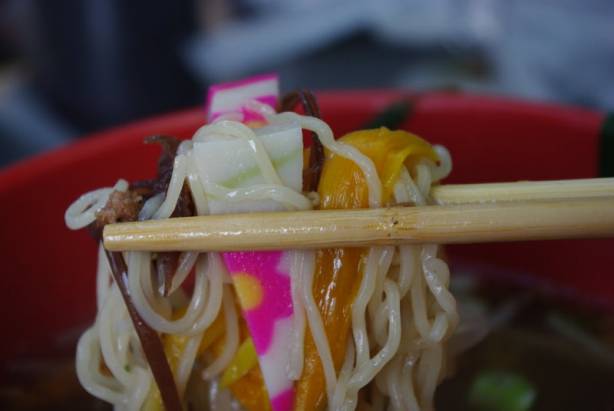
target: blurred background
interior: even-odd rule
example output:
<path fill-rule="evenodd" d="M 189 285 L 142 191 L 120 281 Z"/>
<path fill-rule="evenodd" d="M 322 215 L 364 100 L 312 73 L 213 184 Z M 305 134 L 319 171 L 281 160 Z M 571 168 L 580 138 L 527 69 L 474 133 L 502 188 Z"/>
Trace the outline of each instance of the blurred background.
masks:
<path fill-rule="evenodd" d="M 339 0 L 56 0 L 0 0 L 0 168 L 39 152 L 63 145 L 88 133 L 144 117 L 202 104 L 207 85 L 262 72 L 279 71 L 284 89 L 404 88 L 413 90 L 452 89 L 549 101 L 601 110 L 614 109 L 614 2 L 610 0 Z"/>

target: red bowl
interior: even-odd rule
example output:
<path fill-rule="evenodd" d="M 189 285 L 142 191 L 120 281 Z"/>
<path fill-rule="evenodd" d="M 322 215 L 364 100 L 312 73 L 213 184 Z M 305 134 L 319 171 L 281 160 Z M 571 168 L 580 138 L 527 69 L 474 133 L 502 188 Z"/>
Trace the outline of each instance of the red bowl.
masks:
<path fill-rule="evenodd" d="M 200 108 L 140 122 L 93 135 L 72 145 L 18 164 L 0 173 L 0 201 L 4 223 L 0 232 L 4 282 L 1 306 L 5 320 L 1 361 L 19 357 L 50 354 L 62 346 L 62 340 L 76 334 L 94 319 L 95 311 L 95 268 L 96 246 L 85 232 L 70 232 L 64 225 L 64 211 L 81 193 L 99 187 L 112 185 L 118 178 L 137 179 L 151 177 L 155 171 L 158 148 L 142 144 L 143 137 L 154 134 L 168 134 L 188 139 L 204 121 L 204 113 Z M 403 127 L 431 141 L 448 147 L 454 159 L 454 171 L 448 182 L 464 183 L 596 177 L 598 167 L 598 134 L 604 115 L 583 110 L 480 96 L 438 93 L 421 95 L 411 117 Z M 452 267 L 485 267 L 496 275 L 512 272 L 539 279 L 571 292 L 578 297 L 614 306 L 613 240 L 580 240 L 457 246 L 449 248 Z M 322 114 L 338 135 L 355 129 L 391 103 L 409 95 L 402 92 L 386 91 L 325 92 L 319 95 Z"/>

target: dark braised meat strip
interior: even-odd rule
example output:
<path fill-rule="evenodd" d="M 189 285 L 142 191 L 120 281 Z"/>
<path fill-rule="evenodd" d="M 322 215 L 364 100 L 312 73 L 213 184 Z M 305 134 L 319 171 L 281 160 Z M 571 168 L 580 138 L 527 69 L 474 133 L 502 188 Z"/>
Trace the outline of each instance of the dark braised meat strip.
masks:
<path fill-rule="evenodd" d="M 136 220 L 145 200 L 158 193 L 166 193 L 172 174 L 174 159 L 180 141 L 172 137 L 160 136 L 154 136 L 146 139 L 146 143 L 159 143 L 162 147 L 162 152 L 158 164 L 158 174 L 156 179 L 140 181 L 132 184 L 126 192 L 112 191 L 107 203 L 96 215 L 96 221 L 88 226 L 88 230 L 97 241 L 101 241 L 103 228 L 107 224 L 132 221 Z M 147 325 L 138 313 L 127 288 L 128 280 L 127 268 L 122 254 L 118 252 L 107 252 L 105 252 L 109 261 L 113 277 L 121 293 L 151 369 L 155 381 L 158 386 L 164 406 L 167 411 L 182 411 L 181 403 L 175 382 L 163 348 L 162 342 L 157 332 Z M 177 265 L 179 253 L 159 253 L 155 262 L 156 270 L 165 280 L 165 292 L 167 292 Z M 184 184 L 172 217 L 190 216 L 194 214 L 194 204 L 188 189 Z"/>
<path fill-rule="evenodd" d="M 151 197 L 160 193 L 166 193 L 172 176 L 174 161 L 180 141 L 174 137 L 160 135 L 145 137 L 145 144 L 159 144 L 162 149 L 158 163 L 157 179 L 137 181 L 130 186 L 132 190 L 139 193 L 146 199 Z M 175 252 L 162 252 L 157 254 L 154 264 L 158 278 L 164 280 L 163 294 L 166 296 L 170 290 L 172 279 L 178 264 L 179 253 Z M 195 215 L 195 207 L 187 184 L 184 184 L 176 205 L 171 217 L 185 217 Z"/>
<path fill-rule="evenodd" d="M 128 281 L 128 277 L 127 268 L 123 257 L 120 252 L 112 252 L 106 251 L 114 280 L 118 286 L 138 336 L 146 358 L 160 392 L 165 409 L 169 411 L 181 411 L 182 409 L 179 396 L 172 372 L 168 363 L 161 340 L 157 332 L 144 322 L 137 311 L 133 303 L 127 287 Z"/>
<path fill-rule="evenodd" d="M 316 134 L 311 132 L 312 143 L 308 167 L 305 168 L 303 175 L 303 191 L 317 191 L 320 176 L 324 161 L 324 148 Z M 280 101 L 278 107 L 278 111 L 291 111 L 300 103 L 305 113 L 310 116 L 321 118 L 318 104 L 314 95 L 309 90 L 298 90 L 286 94 Z"/>

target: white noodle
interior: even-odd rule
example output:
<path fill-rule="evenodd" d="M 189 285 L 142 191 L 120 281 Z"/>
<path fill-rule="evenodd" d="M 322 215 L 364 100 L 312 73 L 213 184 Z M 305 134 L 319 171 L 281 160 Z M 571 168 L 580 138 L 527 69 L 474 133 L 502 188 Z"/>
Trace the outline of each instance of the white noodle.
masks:
<path fill-rule="evenodd" d="M 298 380 L 302 374 L 304 359 L 304 341 L 306 321 L 305 320 L 304 301 L 302 297 L 301 289 L 303 282 L 303 277 L 305 272 L 313 272 L 315 262 L 313 256 L 309 256 L 302 252 L 294 251 L 292 254 L 292 264 L 290 272 L 291 280 L 291 293 L 293 305 L 293 324 L 291 338 L 291 347 L 289 351 L 289 360 L 287 368 L 287 374 L 290 379 L 294 380 Z"/>
<path fill-rule="evenodd" d="M 95 221 L 96 213 L 105 206 L 108 201 L 110 194 L 114 191 L 126 191 L 128 187 L 128 183 L 124 180 L 120 179 L 113 188 L 103 188 L 91 191 L 82 195 L 74 202 L 69 206 L 65 213 L 65 224 L 71 229 L 76 230 L 85 227 Z"/>
<path fill-rule="evenodd" d="M 99 315 L 99 336 L 102 354 L 105 363 L 115 378 L 124 386 L 129 386 L 132 377 L 125 368 L 126 363 L 125 350 L 122 350 L 124 355 L 118 350 L 118 346 L 126 344 L 120 339 L 126 339 L 127 335 L 120 338 L 117 332 L 117 323 L 112 319 L 122 318 L 125 310 L 123 304 L 118 304 L 121 300 L 117 286 L 114 285 L 110 296 Z"/>
<path fill-rule="evenodd" d="M 101 355 L 97 328 L 95 324 L 94 326 L 86 331 L 80 338 L 77 346 L 76 363 L 77 375 L 80 382 L 86 391 L 95 396 L 103 400 L 115 404 L 122 403 L 122 397 L 121 386 L 118 381 L 101 373 L 100 366 Z"/>
<path fill-rule="evenodd" d="M 205 215 L 209 213 L 209 208 L 207 202 L 207 198 L 200 181 L 200 179 L 194 163 L 194 156 L 192 151 L 187 154 L 188 162 L 188 169 L 187 178 L 192 197 L 195 204 L 196 211 L 198 215 Z"/>
<path fill-rule="evenodd" d="M 160 207 L 164 201 L 165 197 L 165 193 L 159 193 L 149 198 L 144 204 L 142 208 L 139 213 L 138 218 L 141 221 L 151 219 L 156 212 Z"/>
<path fill-rule="evenodd" d="M 103 245 L 100 242 L 98 249 L 98 255 L 96 283 L 97 311 L 101 311 L 106 300 L 111 286 L 111 271 Z"/>
<path fill-rule="evenodd" d="M 169 218 L 173 212 L 178 199 L 181 192 L 186 174 L 186 160 L 185 155 L 178 155 L 175 157 L 173 170 L 166 196 L 159 208 L 152 217 L 152 219 L 162 219 Z"/>
<path fill-rule="evenodd" d="M 207 303 L 202 314 L 193 325 L 189 334 L 196 334 L 202 332 L 213 323 L 219 312 L 222 306 L 223 295 L 224 279 L 228 274 L 221 258 L 218 253 L 209 253 L 205 264 L 203 256 L 198 260 L 196 267 L 197 273 L 203 272 L 209 282 L 208 293 L 206 297 Z"/>
<path fill-rule="evenodd" d="M 268 184 L 257 184 L 246 188 L 228 189 L 213 183 L 207 182 L 202 182 L 206 192 L 217 197 L 223 197 L 225 200 L 238 202 L 248 200 L 259 200 L 270 199 L 285 205 L 288 209 L 305 210 L 311 208 L 311 202 L 308 198 L 288 187 L 282 185 Z"/>
<path fill-rule="evenodd" d="M 204 331 L 190 338 L 189 339 L 185 348 L 181 355 L 177 371 L 176 383 L 179 394 L 182 398 L 184 396 L 189 377 L 192 372 L 200 344 L 204 335 Z"/>
<path fill-rule="evenodd" d="M 388 322 L 388 337 L 384 345 L 374 357 L 363 362 L 358 362 L 357 366 L 348 383 L 348 401 L 352 404 L 356 403 L 359 389 L 363 387 L 375 378 L 376 374 L 388 363 L 397 350 L 401 339 L 400 302 L 398 288 L 394 282 L 387 280 L 385 284 L 386 304 L 388 304 L 388 311 L 389 315 Z"/>
<path fill-rule="evenodd" d="M 173 334 L 187 334 L 195 332 L 194 327 L 197 322 L 198 318 L 202 315 L 205 304 L 205 297 L 207 292 L 208 282 L 203 270 L 196 270 L 196 279 L 192 298 L 188 306 L 186 313 L 180 318 L 176 320 L 170 320 L 156 310 L 146 298 L 141 285 L 141 279 L 151 278 L 151 267 L 149 253 L 143 252 L 134 252 L 128 262 L 129 271 L 129 289 L 137 310 L 142 318 L 153 328 L 162 332 Z"/>
<path fill-rule="evenodd" d="M 377 278 L 377 264 L 381 254 L 383 251 L 381 247 L 374 247 L 369 250 L 361 284 L 356 297 L 352 306 L 352 329 L 356 351 L 357 363 L 361 364 L 368 361 L 370 349 L 368 336 L 366 326 L 365 309 L 374 292 Z"/>
<path fill-rule="evenodd" d="M 336 383 L 336 375 L 329 343 L 326 334 L 321 316 L 313 296 L 312 290 L 313 284 L 313 271 L 305 271 L 302 276 L 302 295 L 309 327 L 321 361 L 324 373 L 327 390 L 327 394 L 328 398 L 332 398 L 334 394 Z M 305 251 L 306 258 L 315 258 L 313 251 Z"/>
<path fill-rule="evenodd" d="M 440 160 L 438 166 L 432 167 L 433 182 L 437 182 L 447 177 L 450 173 L 452 169 L 452 160 L 449 151 L 443 146 L 439 145 L 435 145 L 434 149 L 438 156 Z"/>
<path fill-rule="evenodd" d="M 239 338 L 238 315 L 235 306 L 234 298 L 230 287 L 226 286 L 223 293 L 224 295 L 223 301 L 225 322 L 226 326 L 226 334 L 224 347 L 221 355 L 212 362 L 202 373 L 202 377 L 205 379 L 210 379 L 216 376 L 226 368 L 232 359 L 239 345 Z"/>
<path fill-rule="evenodd" d="M 198 252 L 184 252 L 179 255 L 178 261 L 178 265 L 172 278 L 172 282 L 170 287 L 169 294 L 171 294 L 177 290 L 183 283 L 190 272 L 194 266 L 198 257 Z"/>
<path fill-rule="evenodd" d="M 347 395 L 347 384 L 351 375 L 354 365 L 355 349 L 352 340 L 348 340 L 344 361 L 339 374 L 338 380 L 332 400 L 329 408 L 338 409 L 343 406 L 343 402 Z"/>

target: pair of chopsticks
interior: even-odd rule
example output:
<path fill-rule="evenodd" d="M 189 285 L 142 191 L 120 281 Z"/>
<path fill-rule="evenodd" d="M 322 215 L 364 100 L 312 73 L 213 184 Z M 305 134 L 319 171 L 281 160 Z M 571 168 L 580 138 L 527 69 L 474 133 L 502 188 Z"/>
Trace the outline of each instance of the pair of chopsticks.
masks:
<path fill-rule="evenodd" d="M 105 226 L 103 235 L 105 248 L 113 251 L 128 250 L 174 251 L 182 250 L 221 251 L 342 247 L 376 245 L 395 245 L 407 243 L 473 243 L 522 240 L 614 237 L 614 178 L 435 186 L 430 193 L 437 205 L 418 207 L 395 207 L 375 209 L 332 210 L 214 215 L 116 224 Z"/>

